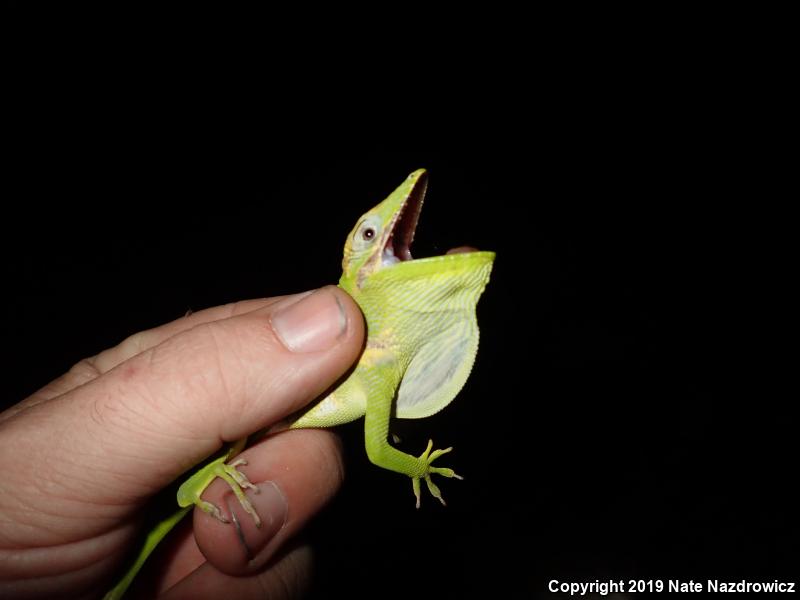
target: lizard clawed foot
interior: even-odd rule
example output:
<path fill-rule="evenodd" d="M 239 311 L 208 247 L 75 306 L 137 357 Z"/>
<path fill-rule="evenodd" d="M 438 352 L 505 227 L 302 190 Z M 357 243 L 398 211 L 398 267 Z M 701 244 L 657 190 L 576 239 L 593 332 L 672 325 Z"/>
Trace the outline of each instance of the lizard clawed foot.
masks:
<path fill-rule="evenodd" d="M 452 451 L 452 447 L 436 450 L 432 452 L 433 442 L 429 440 L 426 450 L 421 454 L 419 458 L 427 467 L 424 474 L 416 477 L 412 477 L 412 485 L 416 501 L 416 508 L 420 508 L 421 498 L 421 480 L 424 479 L 428 489 L 433 497 L 438 499 L 442 504 L 446 506 L 446 504 L 437 485 L 431 479 L 431 474 L 437 474 L 445 477 L 463 480 L 463 477 L 459 476 L 451 468 L 437 467 L 430 466 L 433 461 L 443 455 Z"/>
<path fill-rule="evenodd" d="M 237 467 L 247 465 L 247 461 L 242 458 L 238 458 L 229 464 L 219 463 L 212 472 L 215 476 L 224 480 L 229 486 L 243 508 L 254 520 L 256 527 L 261 527 L 261 520 L 252 504 L 244 493 L 243 489 L 252 489 L 255 493 L 259 493 L 259 489 L 249 481 L 245 474 L 238 470 Z M 230 523 L 229 519 L 225 517 L 219 507 L 210 502 L 198 498 L 195 502 L 197 506 L 223 523 Z"/>

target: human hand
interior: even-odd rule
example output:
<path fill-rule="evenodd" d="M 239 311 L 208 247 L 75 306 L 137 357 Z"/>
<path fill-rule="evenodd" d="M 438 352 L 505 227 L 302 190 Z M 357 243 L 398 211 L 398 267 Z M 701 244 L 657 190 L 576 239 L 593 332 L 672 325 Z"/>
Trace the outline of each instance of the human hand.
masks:
<path fill-rule="evenodd" d="M 244 302 L 208 309 L 129 338 L 119 345 L 81 362 L 65 374 L 0 416 L 0 598 L 100 597 L 112 585 L 140 530 L 143 509 L 154 495 L 221 447 L 277 422 L 322 394 L 354 363 L 362 347 L 365 326 L 357 305 L 339 288 L 325 287 L 311 293 Z M 300 591 L 311 560 L 307 548 L 297 545 L 287 550 L 286 543 L 335 492 L 344 476 L 341 455 L 334 436 L 324 430 L 293 430 L 266 438 L 241 454 L 249 463 L 243 470 L 262 492 L 248 495 L 265 523 L 259 530 L 241 512 L 225 482 L 215 480 L 202 497 L 240 515 L 246 549 L 234 527 L 194 510 L 193 535 L 180 536 L 172 553 L 159 565 L 146 565 L 144 571 L 161 570 L 156 590 L 163 598 L 278 597 Z"/>

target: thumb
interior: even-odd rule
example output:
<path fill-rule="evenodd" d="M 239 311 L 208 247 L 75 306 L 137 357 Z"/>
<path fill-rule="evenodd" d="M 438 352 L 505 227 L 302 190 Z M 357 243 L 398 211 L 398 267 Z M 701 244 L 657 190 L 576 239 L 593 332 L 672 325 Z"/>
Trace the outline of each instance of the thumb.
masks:
<path fill-rule="evenodd" d="M 164 327 L 179 331 L 126 359 L 90 381 L 48 401 L 31 406 L 4 422 L 6 441 L 13 440 L 16 452 L 25 452 L 35 460 L 39 480 L 46 480 L 52 492 L 64 491 L 73 507 L 81 504 L 75 500 L 87 499 L 95 517 L 120 518 L 195 464 L 218 450 L 223 443 L 240 439 L 287 416 L 323 393 L 354 363 L 363 345 L 364 327 L 360 310 L 345 292 L 332 286 L 309 293 L 285 297 L 246 313 L 205 321 L 183 330 L 172 324 Z M 108 512 L 97 515 L 99 507 Z"/>

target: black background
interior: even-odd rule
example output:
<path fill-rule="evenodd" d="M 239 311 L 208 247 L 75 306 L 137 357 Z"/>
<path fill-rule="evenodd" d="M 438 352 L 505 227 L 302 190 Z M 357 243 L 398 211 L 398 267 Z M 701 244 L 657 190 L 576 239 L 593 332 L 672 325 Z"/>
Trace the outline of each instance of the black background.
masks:
<path fill-rule="evenodd" d="M 440 103 L 408 83 L 401 101 L 427 103 L 418 115 L 384 105 L 379 91 L 349 111 L 329 106 L 323 82 L 295 113 L 286 111 L 288 88 L 275 85 L 252 96 L 252 88 L 208 83 L 183 83 L 179 68 L 132 74 L 136 56 L 98 66 L 49 56 L 21 78 L 16 107 L 8 112 L 2 224 L 2 345 L 6 404 L 12 405 L 86 356 L 118 343 L 131 333 L 181 317 L 185 312 L 241 299 L 302 291 L 338 280 L 343 239 L 357 218 L 418 167 L 429 168 L 430 182 L 413 252 L 424 257 L 464 244 L 498 252 L 494 273 L 478 309 L 482 343 L 472 376 L 456 401 L 432 419 L 397 424 L 404 450 L 418 454 L 428 439 L 456 448 L 447 460 L 466 480 L 441 482 L 447 509 L 426 496 L 417 512 L 408 480 L 368 465 L 359 423 L 342 427 L 348 472 L 343 491 L 309 529 L 318 550 L 314 597 L 386 597 L 547 596 L 546 582 L 641 578 L 757 580 L 797 576 L 797 499 L 788 481 L 795 472 L 796 430 L 788 395 L 769 392 L 760 366 L 769 347 L 751 334 L 768 326 L 770 305 L 759 257 L 762 167 L 754 153 L 752 132 L 724 85 L 703 70 L 677 73 L 646 60 L 613 70 L 587 54 L 542 70 L 522 68 L 513 75 L 526 85 L 493 89 L 491 102 L 463 104 L 462 94 Z"/>

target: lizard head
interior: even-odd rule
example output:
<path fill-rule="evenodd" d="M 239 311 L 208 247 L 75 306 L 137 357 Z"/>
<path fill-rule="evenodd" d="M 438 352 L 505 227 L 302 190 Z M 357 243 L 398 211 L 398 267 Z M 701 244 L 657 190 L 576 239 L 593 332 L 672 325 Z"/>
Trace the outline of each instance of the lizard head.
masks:
<path fill-rule="evenodd" d="M 347 239 L 342 263 L 343 275 L 342 279 L 355 282 L 380 269 L 399 262 L 411 260 L 410 246 L 413 239 L 427 184 L 427 173 L 423 168 L 415 171 L 393 192 L 383 201 L 361 217 Z"/>
<path fill-rule="evenodd" d="M 494 258 L 494 252 L 480 252 L 473 247 L 463 246 L 449 250 L 446 255 L 419 259 L 414 259 L 410 251 L 427 186 L 427 173 L 423 168 L 415 171 L 383 201 L 361 217 L 349 235 L 345 245 L 340 285 L 350 293 L 362 288 L 363 282 L 380 271 L 386 274 L 393 273 L 394 280 L 437 276 L 446 272 L 455 277 L 454 273 L 466 274 L 468 280 L 475 270 L 485 270 L 486 281 Z"/>

